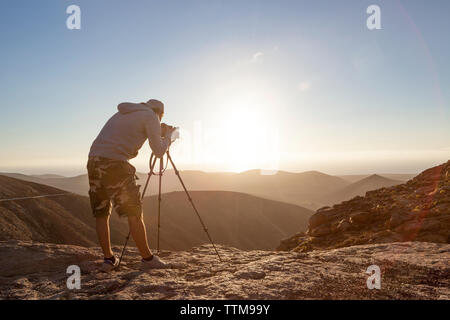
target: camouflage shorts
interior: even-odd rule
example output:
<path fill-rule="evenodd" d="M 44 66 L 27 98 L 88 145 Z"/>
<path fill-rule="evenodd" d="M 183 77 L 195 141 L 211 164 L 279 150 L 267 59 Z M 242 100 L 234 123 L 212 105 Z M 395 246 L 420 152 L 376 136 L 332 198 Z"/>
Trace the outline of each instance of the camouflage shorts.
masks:
<path fill-rule="evenodd" d="M 125 161 L 119 161 L 98 157 L 90 157 L 88 161 L 87 167 L 90 187 L 89 194 L 92 211 L 95 217 L 109 216 L 111 213 L 111 202 L 116 212 L 121 216 L 142 216 L 142 206 L 139 189 L 140 186 L 136 184 L 135 174 L 136 170 L 132 165 Z"/>

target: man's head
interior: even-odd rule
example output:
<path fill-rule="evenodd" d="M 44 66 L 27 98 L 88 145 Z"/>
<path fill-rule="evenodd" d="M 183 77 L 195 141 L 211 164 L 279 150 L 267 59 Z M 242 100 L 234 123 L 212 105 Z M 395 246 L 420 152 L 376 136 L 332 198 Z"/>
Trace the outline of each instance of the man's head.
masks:
<path fill-rule="evenodd" d="M 161 120 L 164 114 L 164 105 L 161 101 L 154 99 L 149 99 L 145 104 L 150 108 L 158 115 L 160 120 Z"/>

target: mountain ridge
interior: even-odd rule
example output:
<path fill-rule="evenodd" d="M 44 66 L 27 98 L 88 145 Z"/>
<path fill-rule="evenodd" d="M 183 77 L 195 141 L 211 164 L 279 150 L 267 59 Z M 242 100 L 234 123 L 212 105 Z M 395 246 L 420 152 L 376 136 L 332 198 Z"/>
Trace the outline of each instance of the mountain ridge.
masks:
<path fill-rule="evenodd" d="M 329 204 L 333 204 L 337 203 L 351 199 L 356 196 L 363 196 L 366 192 L 378 189 L 384 187 L 389 187 L 400 184 L 403 182 L 387 178 L 377 174 L 373 174 L 346 186 L 339 190 L 335 192 L 328 195 L 329 199 Z"/>
<path fill-rule="evenodd" d="M 21 240 L 30 240 L 44 242 L 64 243 L 77 245 L 90 246 L 95 245 L 97 241 L 95 230 L 95 220 L 92 216 L 88 198 L 67 192 L 48 186 L 0 175 L 0 198 L 30 197 L 31 198 L 0 202 L 0 240 L 16 239 Z M 125 236 L 124 224 L 114 216 L 111 221 L 111 235 L 113 243 L 120 243 Z M 44 198 L 33 198 L 37 196 L 63 193 L 63 196 Z"/>
<path fill-rule="evenodd" d="M 258 169 L 240 173 L 210 173 L 193 170 L 180 171 L 182 178 L 189 190 L 219 190 L 241 192 L 264 198 L 298 205 L 312 210 L 344 200 L 333 195 L 352 183 L 340 177 L 329 175 L 315 170 L 296 173 L 281 171 L 273 175 L 261 175 Z M 88 179 L 86 174 L 67 178 L 48 178 L 44 179 L 17 174 L 7 173 L 6 175 L 18 178 L 22 180 L 29 180 L 34 182 L 48 185 L 82 195 L 88 195 Z M 169 169 L 165 173 L 162 188 L 163 193 L 183 190 L 173 170 Z M 157 179 L 152 177 L 148 194 L 155 194 L 157 188 Z M 137 173 L 139 184 L 144 184 L 147 178 L 147 174 Z"/>
<path fill-rule="evenodd" d="M 207 224 L 214 240 L 246 250 L 251 249 L 274 249 L 280 240 L 298 229 L 306 230 L 308 218 L 313 212 L 307 209 L 294 205 L 265 199 L 242 193 L 219 191 L 192 191 L 190 193 L 203 219 Z M 97 236 L 95 230 L 95 221 L 91 212 L 89 198 L 65 192 L 64 196 L 59 197 L 22 199 L 0 202 L 0 240 L 17 239 L 91 246 L 97 244 Z M 176 250 L 185 250 L 193 246 L 209 242 L 208 241 L 184 192 L 177 191 L 162 195 L 161 220 L 161 248 Z M 0 175 L 0 197 L 33 197 L 49 193 L 58 194 L 64 191 L 51 187 Z M 146 223 L 151 245 L 156 246 L 157 196 L 144 197 L 144 219 Z M 122 244 L 128 231 L 127 219 L 120 219 L 113 211 L 110 222 L 112 243 Z"/>

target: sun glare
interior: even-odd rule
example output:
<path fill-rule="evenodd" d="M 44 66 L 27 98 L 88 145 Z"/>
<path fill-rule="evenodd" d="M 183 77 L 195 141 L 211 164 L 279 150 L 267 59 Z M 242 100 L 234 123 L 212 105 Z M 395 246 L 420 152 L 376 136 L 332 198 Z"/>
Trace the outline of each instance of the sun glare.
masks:
<path fill-rule="evenodd" d="M 276 151 L 272 142 L 276 136 L 275 127 L 269 123 L 270 113 L 269 106 L 261 101 L 245 99 L 243 98 L 224 103 L 225 112 L 222 116 L 218 124 L 216 137 L 221 147 L 218 152 L 213 155 L 210 160 L 214 162 L 220 163 L 225 167 L 227 171 L 240 172 L 253 169 L 258 169 L 268 167 L 269 158 Z"/>

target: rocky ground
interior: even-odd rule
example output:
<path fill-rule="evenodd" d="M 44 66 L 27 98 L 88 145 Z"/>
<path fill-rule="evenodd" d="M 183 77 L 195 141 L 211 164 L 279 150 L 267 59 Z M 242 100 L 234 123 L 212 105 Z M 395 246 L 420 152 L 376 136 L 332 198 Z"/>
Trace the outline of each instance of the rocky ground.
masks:
<path fill-rule="evenodd" d="M 364 244 L 400 242 L 405 241 L 418 241 L 442 243 L 450 243 L 450 161 L 445 164 L 429 169 L 404 184 L 367 192 L 364 198 L 359 196 L 331 207 L 325 207 L 320 209 L 310 218 L 307 233 L 301 232 L 281 242 L 277 250 L 293 250 L 303 252 L 319 249 L 331 249 Z"/>
<path fill-rule="evenodd" d="M 22 241 L 0 241 L 0 299 L 7 299 L 450 299 L 450 245 L 433 243 L 413 242 L 362 245 L 324 251 L 301 252 L 245 251 L 223 246 L 218 247 L 225 261 L 220 264 L 210 245 L 199 246 L 189 251 L 162 252 L 161 256 L 172 265 L 170 269 L 143 272 L 139 270 L 139 259 L 135 249 L 128 250 L 122 266 L 118 271 L 108 274 L 97 271 L 102 259 L 98 249 L 66 245 L 45 244 Z M 366 283 L 368 276 L 367 267 L 374 264 L 381 268 L 381 290 L 368 290 Z M 70 275 L 65 272 L 69 265 L 78 265 L 81 269 L 81 289 L 68 290 L 66 283 Z M 116 247 L 115 251 L 119 252 L 121 247 Z"/>

